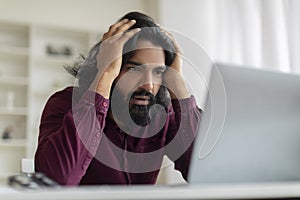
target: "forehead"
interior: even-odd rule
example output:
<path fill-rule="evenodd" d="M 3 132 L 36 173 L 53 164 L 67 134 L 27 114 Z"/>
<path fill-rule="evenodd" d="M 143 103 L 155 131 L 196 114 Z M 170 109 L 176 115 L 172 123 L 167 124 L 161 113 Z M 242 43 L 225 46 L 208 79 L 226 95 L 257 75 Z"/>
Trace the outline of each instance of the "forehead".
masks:
<path fill-rule="evenodd" d="M 142 64 L 152 64 L 165 65 L 165 54 L 162 48 L 162 47 L 153 44 L 152 42 L 144 40 L 139 40 L 138 39 L 136 49 L 131 59 L 130 60 L 141 63 Z"/>

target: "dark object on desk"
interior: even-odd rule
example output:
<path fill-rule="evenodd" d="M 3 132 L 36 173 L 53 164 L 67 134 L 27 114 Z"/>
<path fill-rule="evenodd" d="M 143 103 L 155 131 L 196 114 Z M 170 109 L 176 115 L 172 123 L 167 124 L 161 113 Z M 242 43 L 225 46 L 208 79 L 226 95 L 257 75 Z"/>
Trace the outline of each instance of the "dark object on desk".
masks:
<path fill-rule="evenodd" d="M 21 189 L 31 189 L 29 190 L 52 188 L 59 188 L 60 186 L 59 184 L 44 175 L 45 174 L 39 173 L 34 173 L 32 174 L 19 174 L 8 177 L 8 185 L 14 188 Z"/>

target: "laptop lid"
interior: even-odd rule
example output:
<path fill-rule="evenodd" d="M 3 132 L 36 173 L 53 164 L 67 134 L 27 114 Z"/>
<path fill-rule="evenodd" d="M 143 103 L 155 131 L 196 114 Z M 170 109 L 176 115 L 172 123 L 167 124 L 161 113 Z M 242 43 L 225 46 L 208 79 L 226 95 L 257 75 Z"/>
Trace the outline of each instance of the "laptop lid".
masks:
<path fill-rule="evenodd" d="M 281 182 L 300 181 L 300 75 L 276 72 L 252 68 L 220 64 L 212 66 L 211 76 L 209 84 L 209 90 L 202 119 L 194 147 L 189 175 L 188 179 L 190 183 L 195 184 L 252 183 Z"/>

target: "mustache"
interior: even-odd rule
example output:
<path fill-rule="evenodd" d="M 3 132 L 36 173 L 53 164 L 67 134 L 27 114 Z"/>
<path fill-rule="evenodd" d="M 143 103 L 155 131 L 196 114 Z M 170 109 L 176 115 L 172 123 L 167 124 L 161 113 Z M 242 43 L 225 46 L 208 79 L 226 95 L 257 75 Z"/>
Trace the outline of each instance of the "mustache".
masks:
<path fill-rule="evenodd" d="M 150 98 L 149 101 L 150 102 L 154 102 L 156 101 L 156 97 L 151 93 L 145 90 L 140 90 L 142 91 L 136 91 L 132 93 L 131 98 L 132 99 L 136 96 L 148 96 Z"/>

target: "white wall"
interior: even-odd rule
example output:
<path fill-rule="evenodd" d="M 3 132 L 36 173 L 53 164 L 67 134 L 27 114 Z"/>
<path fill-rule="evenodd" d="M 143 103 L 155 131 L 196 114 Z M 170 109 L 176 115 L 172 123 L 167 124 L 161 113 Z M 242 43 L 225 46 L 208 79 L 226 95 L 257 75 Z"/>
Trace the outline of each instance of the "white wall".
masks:
<path fill-rule="evenodd" d="M 211 49 L 212 47 L 210 40 L 213 38 L 212 35 L 215 34 L 214 26 L 211 25 L 215 17 L 211 11 L 213 7 L 209 0 L 156 0 L 157 17 L 161 24 L 163 26 L 170 30 L 173 30 L 176 38 L 182 48 L 185 62 L 183 64 L 184 69 L 183 72 L 187 78 L 192 92 L 196 97 L 198 105 L 202 108 L 204 108 L 207 90 L 207 86 L 209 78 L 212 61 Z"/>
<path fill-rule="evenodd" d="M 213 9 L 211 2 L 210 4 L 208 0 L 179 0 L 175 1 L 171 0 L 159 0 L 157 6 L 158 10 L 158 18 L 162 25 L 169 28 L 180 32 L 193 40 L 198 44 L 202 46 L 207 52 L 209 47 L 211 36 L 213 34 L 215 34 L 214 27 L 210 25 L 215 18 L 214 13 L 210 11 Z"/>
<path fill-rule="evenodd" d="M 128 12 L 133 10 L 145 12 L 155 19 L 158 19 L 157 15 L 158 13 L 157 6 L 159 5 L 157 0 L 147 1 L 149 0 L 0 0 L 0 20 L 3 20 L 46 25 L 56 26 L 69 28 L 82 29 L 101 32 L 106 31 L 111 24 Z M 159 184 L 183 182 L 183 180 L 179 172 L 173 170 L 174 167 L 167 158 L 163 164 L 168 167 L 161 171 L 160 177 L 158 181 Z"/>
<path fill-rule="evenodd" d="M 106 30 L 107 27 L 128 12 L 134 10 L 145 12 L 148 12 L 146 0 L 68 0 L 0 0 L 0 19 L 3 19 L 12 21 L 16 20 L 17 21 L 34 23 L 67 27 L 100 31 Z"/>

